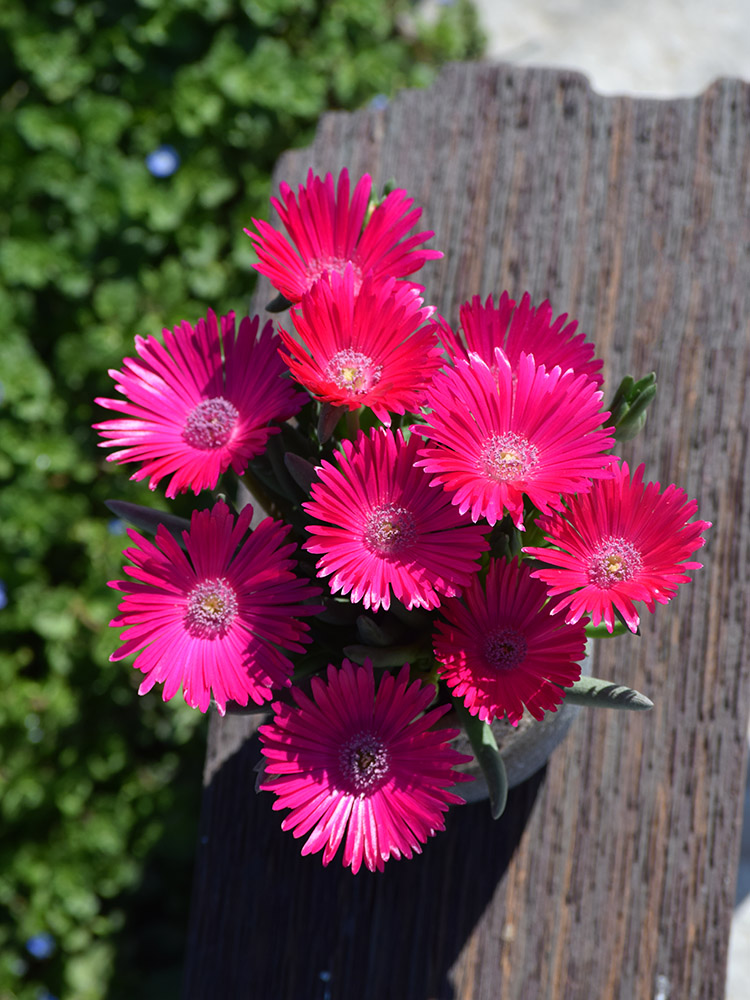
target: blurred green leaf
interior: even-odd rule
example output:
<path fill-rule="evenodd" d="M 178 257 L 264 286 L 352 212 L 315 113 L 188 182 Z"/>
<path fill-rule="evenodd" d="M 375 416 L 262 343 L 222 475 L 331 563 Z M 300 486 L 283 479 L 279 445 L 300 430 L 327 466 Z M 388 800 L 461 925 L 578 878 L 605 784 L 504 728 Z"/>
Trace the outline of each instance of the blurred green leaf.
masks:
<path fill-rule="evenodd" d="M 0 683 L 12 696 L 0 700 L 0 997 L 37 1000 L 43 989 L 59 997 L 162 1000 L 179 995 L 184 929 L 194 849 L 206 719 L 176 699 L 164 706 L 158 691 L 138 697 L 139 674 L 127 664 L 108 661 L 119 635 L 109 627 L 118 599 L 105 583 L 121 577 L 125 526 L 103 504 L 108 496 L 165 510 L 164 498 L 129 480 L 132 469 L 107 463 L 91 425 L 104 417 L 92 399 L 114 393 L 108 372 L 134 353 L 134 339 L 203 315 L 208 305 L 222 312 L 244 308 L 253 289 L 254 250 L 242 229 L 254 217 L 267 217 L 272 168 L 283 150 L 309 142 L 322 111 L 363 106 L 375 96 L 430 81 L 440 61 L 476 53 L 479 36 L 470 6 L 463 1 L 439 12 L 443 26 L 407 24 L 413 6 L 405 0 L 115 0 L 57 0 L 41 5 L 8 0 L 0 6 L 0 185 L 4 206 L 0 225 L 0 576 L 7 605 L 0 609 Z M 150 174 L 146 157 L 164 143 L 174 147 L 181 163 L 169 178 Z M 55 956 L 43 964 L 30 960 L 26 938 L 44 930 L 56 938 Z M 190 502 L 179 499 L 168 510 L 188 517 Z"/>

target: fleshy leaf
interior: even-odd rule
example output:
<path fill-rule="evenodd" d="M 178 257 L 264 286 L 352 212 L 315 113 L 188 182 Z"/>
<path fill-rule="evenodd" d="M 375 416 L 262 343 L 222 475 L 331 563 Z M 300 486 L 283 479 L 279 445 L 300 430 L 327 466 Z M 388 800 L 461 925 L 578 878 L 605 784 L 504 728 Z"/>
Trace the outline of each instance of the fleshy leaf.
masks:
<path fill-rule="evenodd" d="M 619 620 L 613 623 L 613 631 L 609 632 L 605 624 L 602 623 L 596 626 L 589 622 L 585 627 L 585 631 L 587 639 L 594 639 L 609 638 L 627 633 L 630 631 L 623 621 Z"/>
<path fill-rule="evenodd" d="M 293 302 L 285 298 L 282 294 L 278 294 L 272 301 L 267 304 L 266 311 L 274 314 L 283 312 L 289 309 L 293 304 Z"/>
<path fill-rule="evenodd" d="M 136 528 L 154 534 L 161 523 L 170 532 L 180 546 L 184 548 L 182 532 L 190 529 L 190 522 L 186 519 L 148 507 L 117 500 L 106 500 L 105 505 L 117 517 Z"/>
<path fill-rule="evenodd" d="M 317 477 L 315 466 L 306 459 L 292 452 L 287 452 L 284 456 L 284 462 L 287 469 L 293 479 L 302 490 L 308 495 L 310 494 L 312 485 Z"/>
<path fill-rule="evenodd" d="M 372 617 L 361 613 L 356 622 L 358 634 L 364 643 L 379 647 L 386 647 L 392 644 L 396 638 L 394 626 L 396 624 L 393 620 L 378 622 Z"/>
<path fill-rule="evenodd" d="M 570 687 L 565 689 L 565 699 L 566 703 L 590 707 L 598 707 L 636 711 L 650 710 L 655 706 L 650 699 L 636 690 L 594 677 L 585 676 Z"/>
<path fill-rule="evenodd" d="M 472 750 L 484 776 L 488 788 L 491 814 L 493 819 L 499 819 L 506 807 L 508 790 L 508 783 L 506 769 L 490 726 L 469 713 L 460 699 L 453 698 L 455 708 L 469 739 Z"/>
<path fill-rule="evenodd" d="M 610 405 L 610 415 L 605 425 L 615 427 L 615 436 L 617 441 L 627 441 L 635 437 L 645 424 L 647 408 L 656 395 L 656 374 L 652 372 L 635 382 L 631 375 L 625 376 L 617 389 Z"/>
<path fill-rule="evenodd" d="M 318 440 L 322 445 L 330 438 L 334 431 L 339 420 L 347 408 L 343 406 L 335 406 L 327 402 L 323 402 L 321 406 L 317 430 Z"/>
<path fill-rule="evenodd" d="M 424 651 L 419 644 L 382 647 L 355 644 L 344 647 L 343 652 L 345 656 L 354 662 L 361 665 L 368 659 L 372 661 L 373 668 L 381 668 L 400 667 L 407 663 L 412 663 L 417 660 L 424 657 Z"/>

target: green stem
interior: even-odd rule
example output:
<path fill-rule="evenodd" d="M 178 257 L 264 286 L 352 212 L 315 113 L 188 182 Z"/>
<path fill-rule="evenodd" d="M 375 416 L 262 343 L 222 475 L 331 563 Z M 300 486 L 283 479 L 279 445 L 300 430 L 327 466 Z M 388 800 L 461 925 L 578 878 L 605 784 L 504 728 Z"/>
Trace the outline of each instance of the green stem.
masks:
<path fill-rule="evenodd" d="M 350 440 L 355 440 L 360 429 L 360 421 L 361 407 L 354 410 L 347 410 L 346 415 L 346 421 L 347 435 Z"/>

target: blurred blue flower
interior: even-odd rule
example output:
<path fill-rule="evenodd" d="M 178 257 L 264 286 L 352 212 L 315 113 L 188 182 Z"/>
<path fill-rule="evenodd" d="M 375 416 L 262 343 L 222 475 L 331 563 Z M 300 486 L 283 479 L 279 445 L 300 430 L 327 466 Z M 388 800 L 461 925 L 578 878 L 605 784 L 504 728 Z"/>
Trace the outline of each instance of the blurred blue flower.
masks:
<path fill-rule="evenodd" d="M 384 110 L 387 106 L 389 102 L 389 98 L 385 94 L 379 93 L 372 98 L 370 102 L 370 108 L 377 110 Z"/>
<path fill-rule="evenodd" d="M 124 534 L 126 530 L 126 524 L 121 518 L 113 518 L 108 521 L 107 528 L 109 534 L 116 536 Z"/>
<path fill-rule="evenodd" d="M 7 591 L 4 582 L 0 579 L 0 610 L 6 607 L 8 602 Z"/>
<path fill-rule="evenodd" d="M 30 937 L 26 942 L 26 949 L 35 959 L 45 959 L 51 956 L 55 949 L 55 941 L 53 936 L 47 932 L 41 932 Z"/>
<path fill-rule="evenodd" d="M 180 158 L 176 149 L 170 145 L 165 144 L 150 153 L 146 158 L 146 165 L 151 174 L 156 177 L 167 177 L 173 174 L 179 166 L 180 162 Z"/>

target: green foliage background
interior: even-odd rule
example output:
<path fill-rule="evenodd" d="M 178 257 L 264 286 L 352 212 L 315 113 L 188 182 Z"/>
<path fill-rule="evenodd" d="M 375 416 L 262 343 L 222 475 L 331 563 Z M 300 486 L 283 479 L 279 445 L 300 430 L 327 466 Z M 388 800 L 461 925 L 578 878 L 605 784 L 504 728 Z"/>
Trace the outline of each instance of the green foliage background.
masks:
<path fill-rule="evenodd" d="M 0 612 L 0 824 L 0 1000 L 167 998 L 178 995 L 200 792 L 205 720 L 176 700 L 165 707 L 156 693 L 138 700 L 136 672 L 107 661 L 117 639 L 106 627 L 118 603 L 104 583 L 121 575 L 122 528 L 103 508 L 108 495 L 145 503 L 147 491 L 104 462 L 90 425 L 98 416 L 92 397 L 113 392 L 107 372 L 132 350 L 133 336 L 205 314 L 206 307 L 242 310 L 252 291 L 252 247 L 241 228 L 253 216 L 266 216 L 272 166 L 284 148 L 307 143 L 323 110 L 359 107 L 377 94 L 429 83 L 441 61 L 478 56 L 482 41 L 468 1 L 439 5 L 439 20 L 421 25 L 403 0 L 63 0 L 42 4 L 6 0 L 0 7 L 0 500 L 0 578 L 7 604 Z M 165 142 L 178 149 L 182 164 L 170 179 L 150 176 L 144 157 Z M 43 931 L 55 938 L 50 958 L 33 958 L 25 943 Z"/>

